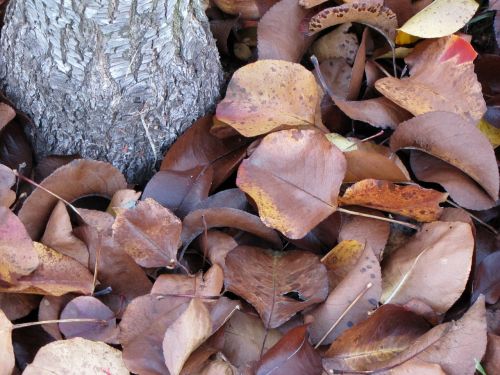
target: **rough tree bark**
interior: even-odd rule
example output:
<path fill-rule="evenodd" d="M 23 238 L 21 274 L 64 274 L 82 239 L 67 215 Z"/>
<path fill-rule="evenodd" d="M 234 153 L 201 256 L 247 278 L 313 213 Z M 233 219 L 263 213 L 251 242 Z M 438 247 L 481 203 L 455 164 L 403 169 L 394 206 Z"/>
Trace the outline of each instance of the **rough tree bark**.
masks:
<path fill-rule="evenodd" d="M 190 124 L 213 106 L 218 96 L 222 73 L 218 54 L 203 7 L 202 0 L 10 0 L 0 41 L 0 78 L 3 90 L 19 109 L 31 117 L 35 125 L 28 131 L 38 158 L 50 154 L 79 154 L 84 157 L 108 161 L 122 170 L 130 182 L 141 182 L 151 174 L 154 165 L 163 152 Z"/>

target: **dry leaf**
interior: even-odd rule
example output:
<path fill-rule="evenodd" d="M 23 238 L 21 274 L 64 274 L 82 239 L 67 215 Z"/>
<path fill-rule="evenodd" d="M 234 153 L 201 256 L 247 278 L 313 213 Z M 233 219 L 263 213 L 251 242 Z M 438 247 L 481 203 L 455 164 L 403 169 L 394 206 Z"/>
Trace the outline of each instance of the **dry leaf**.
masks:
<path fill-rule="evenodd" d="M 425 303 L 438 313 L 445 313 L 461 295 L 464 290 L 470 273 L 474 248 L 474 240 L 471 228 L 469 224 L 458 222 L 435 222 L 424 225 L 420 231 L 408 242 L 389 256 L 385 261 L 383 267 L 383 287 L 382 302 L 404 304 L 414 299 L 418 299 Z"/>
<path fill-rule="evenodd" d="M 318 257 L 308 252 L 300 251 L 274 252 L 255 247 L 245 246 L 240 246 L 231 251 L 226 257 L 226 264 L 224 269 L 226 289 L 244 298 L 255 307 L 267 328 L 275 328 L 286 322 L 296 313 L 316 303 L 322 302 L 327 296 L 328 290 L 328 281 L 325 267 L 320 263 Z"/>
<path fill-rule="evenodd" d="M 105 373 L 116 375 L 130 375 L 122 359 L 122 353 L 118 350 L 104 343 L 92 341 L 81 338 L 76 338 L 72 339 L 55 341 L 41 348 L 38 352 L 33 362 L 24 370 L 23 375 L 45 375 L 54 374 L 77 375 L 92 375 Z"/>
<path fill-rule="evenodd" d="M 9 123 L 16 117 L 16 112 L 11 106 L 7 104 L 2 102 L 1 104 L 0 102 L 0 131 Z"/>
<path fill-rule="evenodd" d="M 13 325 L 1 309 L 0 312 L 0 374 L 10 375 L 14 369 L 15 363 L 14 349 L 12 342 L 12 333 Z"/>
<path fill-rule="evenodd" d="M 337 198 L 341 183 L 344 177 L 346 164 L 342 152 L 328 141 L 322 133 L 311 130 L 297 130 L 293 129 L 274 133 L 267 135 L 249 158 L 244 160 L 238 170 L 237 182 L 238 187 L 250 196 L 257 204 L 261 220 L 267 225 L 278 230 L 291 239 L 303 238 L 307 233 L 336 210 L 337 204 Z"/>
<path fill-rule="evenodd" d="M 217 118 L 235 129 L 246 137 L 251 137 L 265 134 L 283 126 L 298 126 L 305 125 L 314 126 L 316 122 L 316 109 L 320 100 L 319 91 L 314 76 L 301 65 L 284 61 L 274 60 L 263 60 L 246 65 L 235 72 L 228 86 L 225 98 L 217 106 Z"/>
<path fill-rule="evenodd" d="M 321 263 L 324 264 L 327 269 L 329 281 L 330 290 L 332 290 L 338 286 L 356 264 L 364 251 L 365 245 L 362 243 L 355 240 L 341 240 L 338 244 L 321 259 Z"/>
<path fill-rule="evenodd" d="M 16 177 L 12 169 L 0 163 L 0 206 L 10 207 L 14 202 L 16 198 L 16 193 L 10 189 L 15 183 Z M 4 103 L 0 103 L 0 112 L 1 110 L 1 105 Z"/>
<path fill-rule="evenodd" d="M 258 19 L 278 0 L 214 0 L 215 5 L 224 12 L 231 15 L 238 15 L 244 19 Z"/>
<path fill-rule="evenodd" d="M 484 295 L 486 303 L 491 304 L 496 304 L 500 298 L 500 275 L 499 271 L 500 267 L 500 252 L 497 251 L 490 254 L 483 259 L 477 268 L 473 284 L 473 290 L 474 292 L 472 297 L 474 301 L 480 294 Z"/>
<path fill-rule="evenodd" d="M 484 366 L 488 374 L 494 375 L 495 374 L 500 373 L 500 336 L 488 333 L 488 339 L 486 353 L 483 360 Z"/>
<path fill-rule="evenodd" d="M 352 25 L 351 23 L 346 23 L 341 25 L 315 41 L 311 48 L 311 53 L 316 56 L 319 62 L 336 58 L 340 58 L 350 64 L 353 64 L 359 45 L 356 35 L 353 33 L 349 33 L 348 31 Z"/>
<path fill-rule="evenodd" d="M 225 258 L 228 253 L 238 245 L 238 244 L 233 237 L 223 232 L 214 230 L 208 230 L 206 235 L 201 242 L 201 245 L 203 250 L 203 254 L 209 259 L 212 264 L 218 264 L 223 267 L 225 266 Z"/>
<path fill-rule="evenodd" d="M 68 201 L 72 201 L 83 196 L 95 194 L 111 198 L 116 191 L 127 187 L 125 179 L 121 172 L 110 164 L 98 161 L 79 159 L 71 162 L 59 168 L 40 183 L 43 187 L 56 194 Z M 24 224 L 32 239 L 38 239 L 41 235 L 52 210 L 59 200 L 39 188 L 36 188 L 25 201 L 18 215 L 20 219 Z"/>
<path fill-rule="evenodd" d="M 169 210 L 152 199 L 149 198 L 144 201 L 139 202 L 136 207 L 128 210 L 119 212 L 113 225 L 113 238 L 123 249 L 128 254 L 142 267 L 160 267 L 164 266 L 171 267 L 175 266 L 177 259 L 177 250 L 180 244 L 181 226 L 181 221 Z"/>
<path fill-rule="evenodd" d="M 179 375 L 183 367 L 185 362 L 193 351 L 211 335 L 212 331 L 212 324 L 209 313 L 203 302 L 197 298 L 193 298 L 189 304 L 188 308 L 167 328 L 165 333 L 162 346 L 165 359 L 165 363 L 171 375 Z"/>
<path fill-rule="evenodd" d="M 313 343 L 317 343 L 328 333 L 322 343 L 329 344 L 337 338 L 342 332 L 368 317 L 368 313 L 376 308 L 381 295 L 382 285 L 380 266 L 378 261 L 369 247 L 366 247 L 363 253 L 355 265 L 335 288 L 330 293 L 326 301 L 310 313 L 315 318 L 310 327 L 311 339 Z M 328 331 L 335 322 L 338 322 L 334 329 L 329 333 Z M 341 317 L 348 308 L 349 310 L 345 316 Z M 359 294 L 361 299 L 355 301 Z M 353 306 L 349 309 L 351 303 Z M 339 322 L 336 321 L 342 317 Z"/>
<path fill-rule="evenodd" d="M 41 321 L 51 320 L 55 320 L 59 319 L 61 311 L 62 311 L 66 304 L 76 297 L 77 295 L 70 293 L 59 296 L 44 296 L 40 302 L 38 312 L 38 320 Z M 42 324 L 41 327 L 55 339 L 58 340 L 62 340 L 63 338 L 59 328 L 59 324 Z"/>
<path fill-rule="evenodd" d="M 356 183 L 346 190 L 343 196 L 339 199 L 341 205 L 358 205 L 398 214 L 412 218 L 418 221 L 424 222 L 437 220 L 442 212 L 442 208 L 438 205 L 447 199 L 447 193 L 442 193 L 435 190 L 423 188 L 417 185 L 407 185 L 401 186 L 386 181 L 382 181 L 367 179 Z"/>
<path fill-rule="evenodd" d="M 40 297 L 35 295 L 22 294 L 8 293 L 0 293 L 0 310 L 2 310 L 9 320 L 13 321 L 22 318 L 26 316 L 33 310 L 38 307 L 40 301 Z"/>
<path fill-rule="evenodd" d="M 442 368 L 437 364 L 427 362 L 417 359 L 413 360 L 410 360 L 397 367 L 390 370 L 388 374 L 391 375 L 446 375 Z"/>
<path fill-rule="evenodd" d="M 466 25 L 474 15 L 479 7 L 479 3 L 474 0 L 436 0 L 409 19 L 399 30 L 411 35 L 423 38 L 436 38 L 451 35 Z"/>
<path fill-rule="evenodd" d="M 141 193 L 131 189 L 123 189 L 117 191 L 113 196 L 107 208 L 106 212 L 114 216 L 116 216 L 115 208 L 119 208 L 126 209 L 134 207 L 141 196 Z"/>
<path fill-rule="evenodd" d="M 17 216 L 6 207 L 0 207 L 0 279 L 5 282 L 10 283 L 15 283 L 22 275 L 28 275 L 36 269 L 39 264 L 39 260 L 30 238 L 24 226 Z"/>

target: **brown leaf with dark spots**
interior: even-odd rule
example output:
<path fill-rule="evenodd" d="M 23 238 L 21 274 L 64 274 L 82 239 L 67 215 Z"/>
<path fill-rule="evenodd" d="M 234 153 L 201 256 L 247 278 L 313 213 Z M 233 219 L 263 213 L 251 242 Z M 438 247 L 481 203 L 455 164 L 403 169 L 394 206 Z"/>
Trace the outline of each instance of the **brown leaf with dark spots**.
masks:
<path fill-rule="evenodd" d="M 181 221 L 169 210 L 152 199 L 149 198 L 144 201 L 139 202 L 135 208 L 119 212 L 113 225 L 113 238 L 123 249 L 128 254 L 142 267 L 173 267 L 177 259 L 177 250 L 180 244 L 181 226 Z"/>
<path fill-rule="evenodd" d="M 349 86 L 351 81 L 352 71 L 352 67 L 342 58 L 336 58 L 323 61 L 319 64 L 319 69 L 326 85 L 334 96 L 342 99 L 346 98 L 349 94 Z M 314 70 L 316 77 L 320 77 L 318 71 Z"/>
<path fill-rule="evenodd" d="M 339 58 L 349 64 L 353 64 L 359 45 L 356 34 L 348 32 L 352 25 L 351 23 L 345 23 L 340 25 L 315 41 L 311 47 L 311 51 L 312 55 L 316 56 L 320 64 L 327 60 L 335 59 Z M 323 68 L 321 73 L 324 73 Z"/>
<path fill-rule="evenodd" d="M 332 344 L 326 353 L 323 363 L 326 369 L 338 372 L 353 370 L 363 371 L 381 368 L 383 364 L 412 345 L 414 341 L 429 330 L 430 326 L 422 317 L 399 306 L 390 304 L 379 307 L 370 317 L 346 331 Z"/>
<path fill-rule="evenodd" d="M 477 269 L 473 284 L 473 288 L 474 292 L 472 297 L 474 301 L 482 293 L 485 297 L 486 304 L 494 304 L 500 300 L 500 275 L 499 271 L 500 267 L 500 252 L 497 251 L 487 256 L 482 260 Z"/>
<path fill-rule="evenodd" d="M 0 207 L 0 281 L 7 283 L 14 283 L 22 276 L 28 275 L 36 269 L 40 263 L 32 242 L 23 224 L 15 214 L 10 211 L 7 207 Z"/>
<path fill-rule="evenodd" d="M 111 198 L 116 191 L 127 187 L 125 179 L 121 172 L 110 164 L 98 161 L 79 159 L 71 162 L 59 168 L 40 183 L 43 187 L 56 194 L 68 201 L 72 201 L 83 196 L 95 194 Z M 24 224 L 32 239 L 38 239 L 41 235 L 52 210 L 59 200 L 37 187 L 25 201 L 18 215 L 20 219 Z"/>
<path fill-rule="evenodd" d="M 232 208 L 210 208 L 193 211 L 185 217 L 181 236 L 182 242 L 185 248 L 198 236 L 206 230 L 213 228 L 218 228 L 227 227 L 239 229 L 253 234 L 265 240 L 271 244 L 276 248 L 281 248 L 281 241 L 277 233 L 273 230 L 265 226 L 258 217 L 243 211 Z"/>
<path fill-rule="evenodd" d="M 249 195 L 257 204 L 261 220 L 267 225 L 278 230 L 291 239 L 303 238 L 307 233 L 336 210 L 338 193 L 346 170 L 346 164 L 344 156 L 340 150 L 328 141 L 324 134 L 311 130 L 298 130 L 294 129 L 277 132 L 267 135 L 249 158 L 244 160 L 238 170 L 237 182 L 238 187 Z"/>
<path fill-rule="evenodd" d="M 309 341 L 307 331 L 308 325 L 302 325 L 291 330 L 277 343 L 265 353 L 256 366 L 256 375 L 316 375 L 322 372 L 321 358 L 318 352 L 314 350 Z"/>
<path fill-rule="evenodd" d="M 456 114 L 448 112 L 432 112 L 418 116 L 399 125 L 391 138 L 390 145 L 391 149 L 395 151 L 405 148 L 416 149 L 432 155 L 454 166 L 464 172 L 479 184 L 494 201 L 498 198 L 499 184 L 498 169 L 493 149 L 487 138 L 476 128 Z"/>
<path fill-rule="evenodd" d="M 309 313 L 313 316 L 314 320 L 310 327 L 311 339 L 313 343 L 317 343 L 321 341 L 325 344 L 329 344 L 337 338 L 342 332 L 368 317 L 368 313 L 377 308 L 380 298 L 382 290 L 382 282 L 379 262 L 369 247 L 365 247 L 364 251 L 355 265 L 335 288 L 330 293 L 326 301 Z M 334 323 L 337 323 L 333 330 L 330 329 Z M 342 316 L 347 311 L 346 315 Z"/>
<path fill-rule="evenodd" d="M 316 303 L 322 302 L 326 298 L 328 291 L 328 281 L 325 267 L 321 264 L 318 257 L 308 252 L 300 251 L 274 252 L 255 247 L 240 246 L 231 251 L 226 257 L 226 264 L 224 269 L 226 289 L 244 298 L 255 307 L 267 328 L 275 328 L 286 322 L 296 313 Z"/>
<path fill-rule="evenodd" d="M 64 335 L 66 339 L 76 337 L 81 337 L 90 340 L 97 341 L 101 341 L 112 344 L 116 344 L 118 332 L 115 315 L 106 305 L 96 298 L 91 296 L 80 296 L 71 300 L 63 309 L 60 316 L 61 319 L 96 319 L 100 322 L 73 322 L 59 323 L 59 329 Z"/>
<path fill-rule="evenodd" d="M 451 307 L 464 291 L 471 270 L 474 247 L 474 239 L 470 225 L 462 222 L 436 222 L 424 224 L 420 231 L 410 240 L 384 260 L 383 269 L 383 287 L 382 302 L 404 304 L 414 299 L 418 299 L 425 303 L 438 313 L 443 314 Z"/>
<path fill-rule="evenodd" d="M 446 200 L 448 194 L 439 192 L 435 190 L 423 188 L 417 185 L 406 185 L 402 186 L 386 181 L 367 179 L 356 183 L 347 189 L 343 196 L 339 198 L 340 205 L 359 205 L 409 217 L 419 221 L 425 222 L 437 220 L 441 214 L 442 208 L 438 205 Z"/>
<path fill-rule="evenodd" d="M 254 63 L 246 65 L 235 72 L 229 84 L 224 100 L 218 104 L 216 115 L 219 120 L 229 125 L 246 137 L 252 137 L 268 133 L 284 126 L 292 127 L 303 126 L 315 126 L 316 120 L 316 112 L 320 99 L 320 93 L 313 74 L 301 65 L 279 60 L 261 60 Z"/>

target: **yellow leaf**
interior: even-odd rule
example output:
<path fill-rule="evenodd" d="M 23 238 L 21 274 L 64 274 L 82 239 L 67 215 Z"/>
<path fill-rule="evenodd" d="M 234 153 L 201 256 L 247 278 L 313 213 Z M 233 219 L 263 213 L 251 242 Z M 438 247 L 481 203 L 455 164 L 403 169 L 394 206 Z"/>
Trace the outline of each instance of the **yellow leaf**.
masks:
<path fill-rule="evenodd" d="M 419 40 L 419 37 L 414 36 L 406 33 L 406 32 L 399 30 L 397 32 L 395 41 L 397 45 L 404 45 L 411 44 Z"/>
<path fill-rule="evenodd" d="M 497 128 L 493 126 L 487 121 L 485 119 L 481 119 L 478 124 L 477 126 L 480 131 L 486 136 L 494 148 L 498 147 L 500 144 L 500 129 Z"/>
<path fill-rule="evenodd" d="M 333 144 L 343 152 L 356 150 L 358 149 L 357 144 L 357 143 L 350 140 L 344 137 L 337 133 L 328 133 L 330 134 L 326 134 L 326 138 Z"/>
<path fill-rule="evenodd" d="M 436 0 L 428 6 L 408 20 L 399 30 L 411 35 L 423 38 L 436 38 L 450 35 L 461 29 L 473 16 L 480 5 L 474 0 Z"/>

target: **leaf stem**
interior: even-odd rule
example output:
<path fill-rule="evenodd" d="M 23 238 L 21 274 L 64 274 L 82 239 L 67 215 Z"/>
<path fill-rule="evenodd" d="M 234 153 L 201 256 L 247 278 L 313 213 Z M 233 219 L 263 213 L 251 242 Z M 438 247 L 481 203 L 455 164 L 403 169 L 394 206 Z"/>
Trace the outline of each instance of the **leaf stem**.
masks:
<path fill-rule="evenodd" d="M 106 320 L 90 318 L 75 318 L 73 319 L 65 319 L 51 320 L 32 322 L 16 324 L 12 326 L 12 329 L 16 329 L 34 326 L 46 324 L 69 323 L 90 323 L 88 322 L 96 323 L 105 324 Z"/>
<path fill-rule="evenodd" d="M 446 202 L 454 207 L 462 210 L 466 212 L 469 216 L 480 224 L 482 225 L 493 233 L 493 234 L 498 235 L 498 231 L 494 228 L 467 210 L 455 203 L 449 200 L 446 201 Z"/>
<path fill-rule="evenodd" d="M 401 221 L 384 217 L 373 215 L 363 213 L 355 211 L 353 211 L 338 207 L 337 210 L 338 211 L 343 213 L 352 215 L 365 217 L 388 222 L 401 225 L 412 229 L 417 230 L 420 228 L 416 225 Z"/>

